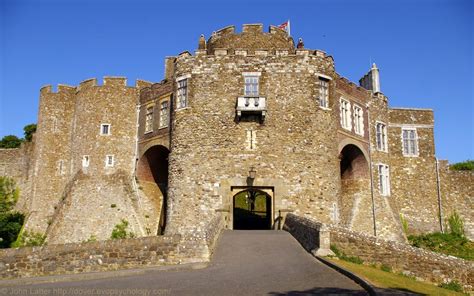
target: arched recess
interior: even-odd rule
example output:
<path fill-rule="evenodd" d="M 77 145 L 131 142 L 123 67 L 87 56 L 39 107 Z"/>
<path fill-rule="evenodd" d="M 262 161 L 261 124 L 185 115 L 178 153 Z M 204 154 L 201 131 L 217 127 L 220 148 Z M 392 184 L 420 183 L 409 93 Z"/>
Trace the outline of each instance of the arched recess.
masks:
<path fill-rule="evenodd" d="M 239 192 L 233 196 L 233 230 L 260 230 L 271 229 L 272 225 L 272 199 L 270 195 L 264 191 L 253 188 L 249 188 Z"/>
<path fill-rule="evenodd" d="M 370 174 L 368 161 L 362 149 L 354 144 L 347 144 L 342 149 L 340 153 L 340 167 L 341 189 L 341 220 L 344 225 L 352 229 L 363 232 L 370 232 L 373 224 L 371 212 L 372 207 L 371 200 Z"/>
<path fill-rule="evenodd" d="M 168 187 L 168 162 L 169 150 L 165 147 L 161 145 L 158 145 L 148 148 L 138 161 L 136 175 L 142 189 L 147 196 L 154 198 L 160 213 L 159 214 L 159 221 L 157 234 L 163 234 L 166 226 L 167 195 Z"/>

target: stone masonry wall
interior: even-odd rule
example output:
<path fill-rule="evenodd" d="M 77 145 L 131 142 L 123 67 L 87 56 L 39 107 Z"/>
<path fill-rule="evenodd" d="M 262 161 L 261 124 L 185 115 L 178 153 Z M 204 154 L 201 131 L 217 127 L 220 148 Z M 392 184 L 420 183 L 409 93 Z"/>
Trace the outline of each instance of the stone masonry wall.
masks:
<path fill-rule="evenodd" d="M 410 246 L 406 244 L 390 241 L 359 233 L 344 228 L 329 226 L 330 236 L 330 243 L 349 256 L 357 256 L 364 260 L 364 264 L 383 264 L 391 267 L 394 272 L 401 272 L 407 275 L 414 276 L 418 279 L 436 283 L 450 282 L 454 280 L 462 284 L 467 291 L 472 291 L 474 287 L 474 263 L 469 261 L 428 251 Z M 290 233 L 295 236 L 306 249 L 311 250 L 318 247 L 321 243 L 318 237 L 317 231 L 305 231 L 306 235 L 298 235 L 309 228 L 315 230 L 320 230 L 323 225 L 315 220 L 296 216 L 291 214 L 287 216 L 286 221 Z"/>
<path fill-rule="evenodd" d="M 447 161 L 440 161 L 439 167 L 442 211 L 442 223 L 446 224 L 447 219 L 456 211 L 460 215 L 463 220 L 465 229 L 465 234 L 470 240 L 474 240 L 474 219 L 473 215 L 474 211 L 474 172 L 470 171 L 456 171 L 449 168 Z"/>
<path fill-rule="evenodd" d="M 434 147 L 434 136 L 433 129 L 434 127 L 433 110 L 407 109 L 395 109 L 391 108 L 389 112 L 388 140 L 389 142 L 391 186 L 391 197 L 397 201 L 400 213 L 407 222 L 409 233 L 418 233 L 439 231 L 439 217 L 436 172 L 436 161 Z M 418 137 L 418 154 L 414 156 L 405 156 L 403 153 L 402 130 L 404 128 L 415 129 Z"/>
<path fill-rule="evenodd" d="M 274 186 L 274 220 L 279 210 L 291 210 L 299 214 L 313 216 L 327 222 L 331 221 L 331 212 L 340 189 L 337 145 L 331 136 L 335 134 L 335 109 L 325 110 L 319 108 L 316 99 L 317 93 L 317 72 L 329 76 L 334 75 L 331 58 L 308 50 L 291 51 L 264 49 L 254 53 L 243 50 L 233 55 L 222 49 L 214 55 L 198 52 L 195 57 L 185 53 L 177 58 L 175 78 L 188 74 L 188 108 L 175 111 L 172 123 L 173 134 L 171 142 L 169 192 L 169 227 L 167 231 L 197 233 L 205 231 L 209 220 L 216 215 L 216 210 L 224 209 L 232 213 L 232 201 L 231 186 L 245 186 L 249 168 L 254 166 L 257 172 L 254 186 Z M 260 96 L 266 97 L 268 113 L 264 123 L 236 121 L 235 105 L 238 96 L 242 96 L 244 87 L 243 72 L 260 72 Z M 256 133 L 256 144 L 254 149 L 249 148 L 247 138 L 249 129 Z M 334 94 L 334 86 L 330 86 L 330 97 Z M 335 101 L 330 101 L 332 108 Z"/>

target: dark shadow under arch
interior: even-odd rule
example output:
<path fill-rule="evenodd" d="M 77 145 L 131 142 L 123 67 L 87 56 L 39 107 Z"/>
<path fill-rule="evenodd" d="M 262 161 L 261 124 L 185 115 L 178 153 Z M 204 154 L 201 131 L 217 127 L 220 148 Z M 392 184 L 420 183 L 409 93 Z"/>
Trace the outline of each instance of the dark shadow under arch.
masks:
<path fill-rule="evenodd" d="M 271 229 L 272 223 L 272 200 L 270 195 L 263 191 L 253 188 L 249 188 L 239 192 L 233 196 L 233 230 L 264 230 Z"/>
<path fill-rule="evenodd" d="M 163 234 L 166 226 L 167 197 L 168 185 L 168 161 L 169 151 L 165 146 L 157 145 L 149 148 L 138 161 L 136 174 L 139 181 L 152 182 L 156 183 L 163 196 L 163 203 L 161 209 L 159 225 L 158 230 L 158 234 Z"/>

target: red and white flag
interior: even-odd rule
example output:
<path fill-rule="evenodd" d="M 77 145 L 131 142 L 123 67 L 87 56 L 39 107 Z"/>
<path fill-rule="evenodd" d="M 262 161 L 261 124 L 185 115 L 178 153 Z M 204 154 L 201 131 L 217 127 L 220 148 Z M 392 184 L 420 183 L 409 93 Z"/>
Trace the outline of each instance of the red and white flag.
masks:
<path fill-rule="evenodd" d="M 289 20 L 279 25 L 278 28 L 285 30 L 288 34 L 289 36 L 290 34 L 290 22 Z"/>

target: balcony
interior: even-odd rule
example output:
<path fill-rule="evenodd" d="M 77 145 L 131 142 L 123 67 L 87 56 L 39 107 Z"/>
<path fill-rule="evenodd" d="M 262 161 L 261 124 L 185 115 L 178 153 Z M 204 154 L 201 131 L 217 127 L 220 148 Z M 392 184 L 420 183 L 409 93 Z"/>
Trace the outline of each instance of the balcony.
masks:
<path fill-rule="evenodd" d="M 255 116 L 260 116 L 262 122 L 264 119 L 267 111 L 266 106 L 266 97 L 237 97 L 237 104 L 236 108 L 237 118 L 240 120 L 243 116 L 248 115 Z"/>

